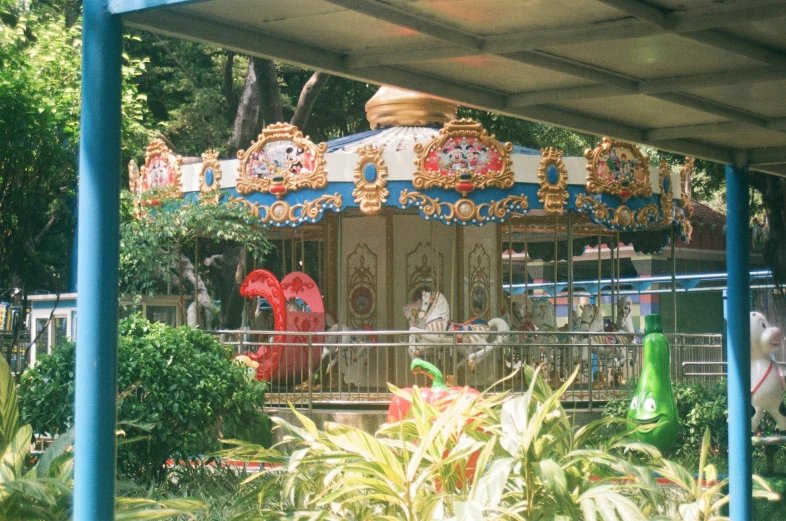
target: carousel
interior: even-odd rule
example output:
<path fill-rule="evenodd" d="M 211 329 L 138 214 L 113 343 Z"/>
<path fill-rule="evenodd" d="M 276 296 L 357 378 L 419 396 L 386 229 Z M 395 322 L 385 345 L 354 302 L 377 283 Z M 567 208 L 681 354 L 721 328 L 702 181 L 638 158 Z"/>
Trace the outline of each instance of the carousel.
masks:
<path fill-rule="evenodd" d="M 676 172 L 665 163 L 654 165 L 636 145 L 605 138 L 582 156 L 570 157 L 554 147 L 534 150 L 499 141 L 478 122 L 456 118 L 456 103 L 384 86 L 365 106 L 371 130 L 315 145 L 295 127 L 281 123 L 269 126 L 234 160 L 221 160 L 213 150 L 203 153 L 201 163 L 186 165 L 159 140 L 149 144 L 143 167 L 130 166 L 132 190 L 138 197 L 154 189 L 193 203 L 244 205 L 257 217 L 278 249 L 275 260 L 252 268 L 240 292 L 259 303 L 237 351 L 250 351 L 260 377 L 288 391 L 328 392 L 331 385 L 348 391 L 386 393 L 386 382 L 402 386 L 412 383 L 408 368 L 412 356 L 431 358 L 455 379 L 480 387 L 493 384 L 522 363 L 546 363 L 556 384 L 565 375 L 561 367 L 581 362 L 586 368 L 585 388 L 614 385 L 614 372 L 636 358 L 612 339 L 587 336 L 613 328 L 633 334 L 630 303 L 612 283 L 603 307 L 602 287 L 574 289 L 573 257 L 594 245 L 598 251 L 598 280 L 609 275 L 601 272 L 601 244 L 614 256 L 622 242 L 637 242 L 658 250 L 677 235 L 687 242 L 691 234 L 691 158 Z M 528 289 L 529 281 L 552 280 L 554 291 Z M 523 272 L 514 276 L 513 255 L 524 258 Z M 559 305 L 571 310 L 558 320 Z M 611 280 L 621 278 L 611 262 Z M 558 351 L 557 344 L 573 347 Z"/>

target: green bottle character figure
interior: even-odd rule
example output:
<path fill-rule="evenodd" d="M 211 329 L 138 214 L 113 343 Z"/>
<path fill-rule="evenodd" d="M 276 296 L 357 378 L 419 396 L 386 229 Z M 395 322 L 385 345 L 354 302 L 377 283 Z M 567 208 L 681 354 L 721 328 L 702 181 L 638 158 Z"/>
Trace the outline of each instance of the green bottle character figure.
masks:
<path fill-rule="evenodd" d="M 669 346 L 664 334 L 660 315 L 652 314 L 645 317 L 645 336 L 643 342 L 643 363 L 641 376 L 631 402 L 627 417 L 638 426 L 644 426 L 635 435 L 639 440 L 651 444 L 663 452 L 675 443 L 679 425 L 676 406 L 670 379 L 670 359 Z"/>

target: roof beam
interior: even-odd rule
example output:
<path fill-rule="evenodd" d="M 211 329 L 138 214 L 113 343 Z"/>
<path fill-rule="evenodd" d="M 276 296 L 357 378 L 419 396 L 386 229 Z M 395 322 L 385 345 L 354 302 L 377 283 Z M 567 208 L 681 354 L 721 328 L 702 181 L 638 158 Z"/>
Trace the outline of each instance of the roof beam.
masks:
<path fill-rule="evenodd" d="M 778 164 L 786 163 L 786 147 L 775 147 L 769 148 L 752 149 L 747 152 L 748 156 L 748 163 L 755 166 Z"/>
<path fill-rule="evenodd" d="M 570 75 L 617 88 L 633 93 L 638 92 L 640 82 L 635 79 L 603 69 L 560 57 L 540 52 L 531 52 L 503 53 L 502 57 L 530 65 Z"/>
<path fill-rule="evenodd" d="M 625 18 L 579 27 L 560 27 L 487 37 L 478 49 L 473 51 L 450 44 L 430 43 L 392 47 L 377 48 L 350 53 L 347 57 L 347 66 L 351 68 L 452 58 L 483 54 L 496 54 L 565 45 L 589 43 L 609 40 L 609 34 L 617 35 L 616 38 L 635 38 L 657 34 L 661 31 L 653 25 L 634 18 Z"/>
<path fill-rule="evenodd" d="M 704 30 L 724 27 L 737 24 L 742 20 L 748 22 L 786 17 L 786 4 L 775 0 L 759 0 L 746 2 L 743 7 L 718 4 L 709 8 L 683 12 L 664 12 L 635 0 L 599 0 L 634 17 L 611 20 L 587 25 L 558 27 L 479 38 L 480 44 L 476 51 L 467 46 L 444 44 L 423 44 L 369 49 L 352 53 L 347 58 L 347 67 L 364 67 L 441 59 L 480 54 L 497 54 L 548 48 L 560 46 L 643 37 L 667 32 L 682 33 L 698 32 L 695 39 L 709 37 L 701 34 Z M 657 23 L 648 18 L 637 18 L 634 13 L 654 13 Z M 430 33 L 426 27 L 421 27 L 420 33 L 448 42 L 436 34 Z M 329 0 L 338 5 L 343 5 L 345 0 Z M 364 4 L 370 4 L 374 7 L 381 4 L 364 0 Z"/>
<path fill-rule="evenodd" d="M 634 94 L 641 94 L 641 82 L 615 73 L 563 58 L 535 52 L 522 52 L 503 55 L 508 58 L 535 66 L 571 75 L 606 85 L 617 89 L 616 95 L 627 93 Z M 760 127 L 767 128 L 770 120 L 728 106 L 682 93 L 648 93 L 653 97 L 710 114 Z M 522 101 L 521 97 L 509 97 L 508 107 L 512 108 L 516 103 Z M 601 94 L 596 91 L 596 97 Z"/>
<path fill-rule="evenodd" d="M 380 84 L 389 84 L 455 100 L 467 106 L 499 111 L 505 108 L 506 96 L 486 89 L 469 86 L 413 71 L 390 67 L 382 67 L 349 70 L 344 64 L 343 56 L 337 53 L 281 38 L 268 33 L 235 27 L 184 12 L 157 11 L 153 12 L 142 12 L 129 16 L 125 21 L 129 25 L 184 39 L 217 45 L 229 50 L 265 57 L 326 71 L 351 79 Z M 177 29 L 189 27 L 188 33 Z"/>
<path fill-rule="evenodd" d="M 707 29 L 686 31 L 685 27 L 690 25 L 689 18 L 683 18 L 680 23 L 678 18 L 670 18 L 673 12 L 666 12 L 637 0 L 598 0 L 598 1 L 665 30 L 725 51 L 733 53 L 775 66 L 786 67 L 786 55 L 761 45 L 716 29 Z M 750 21 L 755 10 L 749 5 L 743 9 L 726 12 L 724 17 L 716 16 L 716 21 L 726 21 L 730 24 L 735 23 L 732 14 L 737 13 L 737 24 L 741 20 Z M 774 5 L 768 7 L 760 16 L 786 16 L 786 10 L 781 6 Z M 704 17 L 705 23 L 711 18 Z M 676 29 L 682 24 L 682 30 Z"/>
<path fill-rule="evenodd" d="M 700 11 L 680 12 L 671 12 L 667 16 L 669 30 L 678 33 L 725 27 L 738 24 L 742 21 L 751 22 L 781 18 L 786 17 L 786 4 L 780 1 L 767 0 L 759 2 L 742 2 L 730 5 L 716 4 L 716 7 L 705 9 Z"/>
<path fill-rule="evenodd" d="M 675 77 L 669 77 L 639 81 L 634 92 L 648 95 L 653 94 L 727 85 L 748 84 L 780 80 L 786 80 L 786 68 L 777 68 L 765 66 L 745 71 L 714 73 Z M 603 98 L 629 94 L 625 89 L 603 84 L 597 85 L 593 84 L 559 89 L 548 89 L 511 94 L 508 99 L 508 107 L 527 106 L 583 99 Z"/>
<path fill-rule="evenodd" d="M 482 38 L 447 24 L 432 20 L 400 8 L 373 0 L 326 0 L 333 4 L 353 11 L 428 35 L 443 41 L 452 43 L 460 47 L 474 51 L 480 50 L 484 42 Z"/>
<path fill-rule="evenodd" d="M 656 141 L 686 138 L 699 137 L 707 135 L 742 132 L 751 130 L 751 126 L 743 123 L 735 122 L 719 122 L 715 123 L 672 127 L 656 128 L 646 131 L 645 136 L 645 141 Z"/>

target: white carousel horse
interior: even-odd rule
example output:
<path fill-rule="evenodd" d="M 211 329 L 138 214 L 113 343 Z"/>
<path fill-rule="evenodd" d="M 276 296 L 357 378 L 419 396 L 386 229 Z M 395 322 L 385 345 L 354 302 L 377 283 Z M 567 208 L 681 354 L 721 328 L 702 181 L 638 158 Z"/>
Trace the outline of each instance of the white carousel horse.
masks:
<path fill-rule="evenodd" d="M 632 298 L 628 296 L 623 296 L 618 300 L 617 307 L 617 317 L 615 322 L 618 332 L 631 333 L 631 336 L 617 337 L 619 341 L 630 344 L 635 341 L 635 329 L 633 325 L 633 312 L 632 314 L 633 303 Z M 627 362 L 629 366 L 636 366 L 637 349 L 629 349 L 621 348 L 623 357 L 616 365 L 621 366 Z M 615 383 L 620 385 L 624 383 L 623 369 L 619 367 L 614 378 Z"/>
<path fill-rule="evenodd" d="M 578 353 L 573 353 L 579 355 L 582 363 L 586 367 L 590 367 L 591 354 L 595 354 L 598 359 L 598 379 L 593 382 L 593 387 L 606 386 L 606 370 L 616 368 L 625 358 L 625 349 L 619 346 L 610 344 L 617 344 L 614 338 L 600 335 L 591 337 L 591 348 L 590 345 L 579 348 Z M 605 332 L 604 319 L 599 305 L 593 304 L 588 304 L 580 307 L 581 311 L 579 325 L 580 330 L 586 332 Z"/>
<path fill-rule="evenodd" d="M 505 318 L 510 326 L 511 330 L 520 330 L 521 327 L 525 327 L 532 322 L 532 317 L 531 313 L 532 307 L 532 301 L 528 295 L 522 293 L 514 295 L 509 298 L 509 309 L 506 309 L 503 318 Z"/>
<path fill-rule="evenodd" d="M 633 305 L 632 297 L 624 296 L 618 300 L 617 309 L 616 325 L 619 332 L 635 333 L 635 329 L 633 325 L 632 309 Z"/>
<path fill-rule="evenodd" d="M 450 311 L 448 302 L 444 295 L 439 292 L 433 292 L 423 291 L 421 303 L 417 316 L 416 323 L 410 326 L 409 346 L 409 353 L 412 358 L 419 357 L 422 351 L 429 351 L 432 347 L 428 345 L 414 345 L 418 343 L 444 344 L 449 338 L 439 333 L 447 331 L 457 331 L 464 332 L 457 337 L 457 350 L 465 358 L 471 370 L 484 358 L 490 354 L 494 348 L 507 342 L 507 337 L 503 335 L 496 335 L 493 340 L 489 341 L 489 331 L 496 331 L 506 332 L 511 330 L 503 318 L 494 318 L 486 322 L 482 320 L 473 319 L 464 323 L 454 323 L 449 320 Z M 411 311 L 412 307 L 405 307 L 405 312 Z"/>
<path fill-rule="evenodd" d="M 332 332 L 343 332 L 343 334 L 326 336 L 318 371 L 320 380 L 335 376 L 335 371 L 339 372 L 338 381 L 346 385 L 369 386 L 376 375 L 376 352 L 370 344 L 376 342 L 376 338 L 363 331 L 354 331 L 341 324 L 336 322 L 331 318 L 332 325 L 325 331 Z M 308 389 L 304 385 L 301 390 Z"/>
<path fill-rule="evenodd" d="M 782 338 L 782 334 L 779 328 L 770 326 L 766 318 L 760 312 L 750 312 L 751 366 L 751 402 L 755 412 L 751 421 L 751 431 L 756 432 L 765 411 L 774 418 L 778 431 L 786 431 L 786 407 L 783 402 L 783 394 L 786 389 L 786 382 L 783 377 L 786 373 L 786 367 L 772 360 L 772 353 L 779 348 Z"/>

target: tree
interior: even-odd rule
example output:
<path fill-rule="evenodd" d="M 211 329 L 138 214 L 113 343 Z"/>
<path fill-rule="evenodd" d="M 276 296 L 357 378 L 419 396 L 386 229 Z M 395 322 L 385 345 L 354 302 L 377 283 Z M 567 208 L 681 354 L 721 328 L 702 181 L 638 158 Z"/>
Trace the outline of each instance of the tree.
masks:
<path fill-rule="evenodd" d="M 120 294 L 151 296 L 162 291 L 167 285 L 177 288 L 183 313 L 186 292 L 197 295 L 198 305 L 205 310 L 212 309 L 212 300 L 203 276 L 197 273 L 195 262 L 210 266 L 218 263 L 216 256 L 233 254 L 243 259 L 243 251 L 253 259 L 261 259 L 270 248 L 265 229 L 259 226 L 254 215 L 243 206 L 160 198 L 150 193 L 140 211 L 134 209 L 126 191 L 121 222 Z M 233 283 L 218 284 L 212 289 L 222 302 L 219 328 L 239 327 L 241 317 L 231 311 L 237 307 L 230 305 L 232 298 L 240 299 L 239 290 L 244 274 L 238 279 L 233 272 Z M 154 199 L 159 204 L 153 205 L 148 204 Z M 181 316 L 181 321 L 185 323 L 185 316 Z"/>
<path fill-rule="evenodd" d="M 0 288 L 20 288 L 24 311 L 28 307 L 27 294 L 34 290 L 62 291 L 69 286 L 68 277 L 75 226 L 77 173 L 76 156 L 78 148 L 81 69 L 81 28 L 69 10 L 62 12 L 45 3 L 25 10 L 13 2 L 1 2 L 0 9 L 0 140 L 3 144 L 0 165 Z M 133 81 L 125 81 L 123 92 L 123 138 L 127 147 L 137 148 L 147 140 L 147 133 L 140 124 L 145 105 Z M 123 68 L 124 79 L 129 80 L 138 76 L 144 68 L 144 61 L 127 59 Z M 8 353 L 15 348 L 19 337 L 18 329 L 9 343 L 1 348 Z M 25 321 L 24 315 L 17 323 L 21 329 Z"/>

